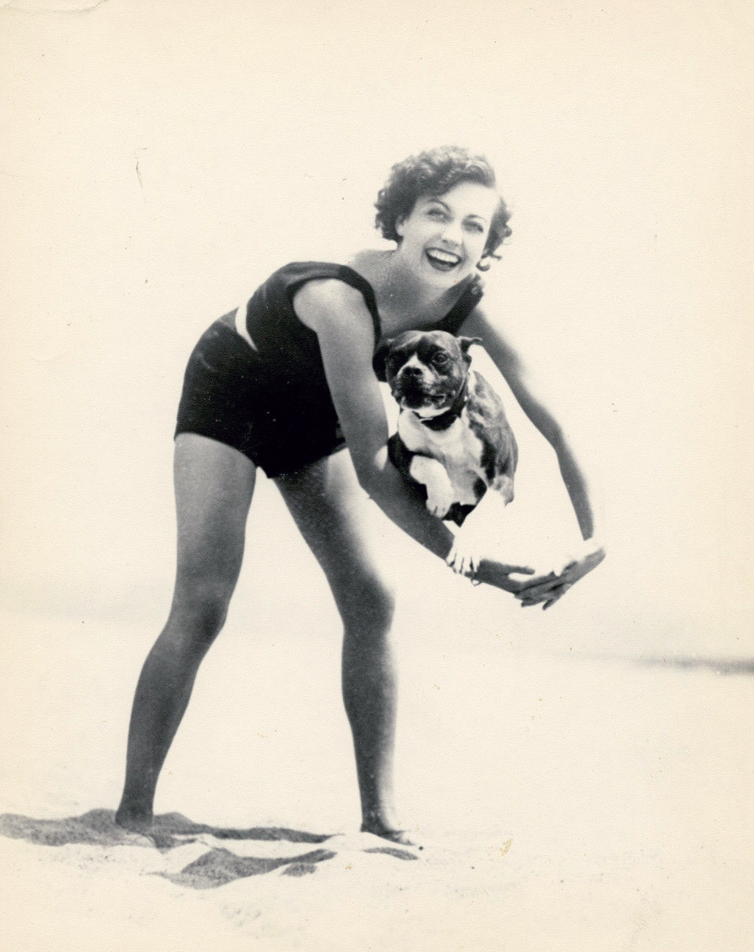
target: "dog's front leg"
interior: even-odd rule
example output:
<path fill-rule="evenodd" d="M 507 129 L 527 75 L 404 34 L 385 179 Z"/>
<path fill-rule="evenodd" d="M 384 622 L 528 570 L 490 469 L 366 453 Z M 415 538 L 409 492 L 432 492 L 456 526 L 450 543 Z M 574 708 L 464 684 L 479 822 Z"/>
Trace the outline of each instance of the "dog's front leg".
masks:
<path fill-rule="evenodd" d="M 453 546 L 446 561 L 455 572 L 465 575 L 473 575 L 479 565 L 483 552 L 489 552 L 494 539 L 494 528 L 501 520 L 506 501 L 491 487 L 474 509 L 469 513 L 456 534 Z"/>
<path fill-rule="evenodd" d="M 455 500 L 452 484 L 444 467 L 437 459 L 416 454 L 411 460 L 409 471 L 412 478 L 426 487 L 427 493 L 427 509 L 435 516 L 442 519 L 447 515 L 448 511 Z"/>

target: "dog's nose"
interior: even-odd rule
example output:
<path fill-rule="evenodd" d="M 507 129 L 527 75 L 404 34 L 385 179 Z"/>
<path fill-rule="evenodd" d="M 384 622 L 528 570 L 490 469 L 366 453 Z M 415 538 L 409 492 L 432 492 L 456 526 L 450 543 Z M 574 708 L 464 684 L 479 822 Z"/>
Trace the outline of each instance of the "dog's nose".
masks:
<path fill-rule="evenodd" d="M 408 365 L 403 368 L 402 375 L 409 377 L 417 377 L 422 375 L 422 371 L 421 368 L 415 365 Z"/>

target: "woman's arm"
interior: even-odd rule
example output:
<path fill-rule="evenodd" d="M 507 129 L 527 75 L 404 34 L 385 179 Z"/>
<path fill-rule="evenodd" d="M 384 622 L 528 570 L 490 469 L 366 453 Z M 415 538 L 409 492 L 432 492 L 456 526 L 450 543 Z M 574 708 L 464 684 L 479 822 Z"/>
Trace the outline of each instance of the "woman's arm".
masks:
<path fill-rule="evenodd" d="M 573 584 L 599 564 L 605 558 L 605 549 L 597 537 L 596 517 L 593 498 L 584 470 L 574 451 L 564 430 L 550 404 L 542 395 L 542 391 L 525 367 L 517 350 L 489 317 L 481 304 L 472 313 L 462 326 L 462 332 L 467 335 L 480 338 L 487 352 L 505 379 L 523 411 L 554 449 L 562 476 L 585 544 L 577 556 L 562 569 L 552 573 L 544 580 L 536 579 L 524 584 L 518 597 L 526 605 L 544 603 L 545 609 L 554 603 Z"/>
<path fill-rule="evenodd" d="M 294 304 L 299 318 L 317 334 L 330 391 L 349 449 L 359 481 L 367 493 L 396 524 L 419 543 L 444 560 L 452 548 L 453 534 L 443 522 L 432 515 L 410 490 L 403 478 L 389 461 L 387 446 L 389 430 L 380 388 L 372 367 L 374 344 L 374 325 L 360 292 L 343 282 L 331 278 L 306 283 L 296 294 Z M 511 573 L 531 574 L 531 569 L 519 566 L 509 566 L 485 559 L 475 578 L 514 593 L 520 591 L 522 583 L 509 579 Z"/>

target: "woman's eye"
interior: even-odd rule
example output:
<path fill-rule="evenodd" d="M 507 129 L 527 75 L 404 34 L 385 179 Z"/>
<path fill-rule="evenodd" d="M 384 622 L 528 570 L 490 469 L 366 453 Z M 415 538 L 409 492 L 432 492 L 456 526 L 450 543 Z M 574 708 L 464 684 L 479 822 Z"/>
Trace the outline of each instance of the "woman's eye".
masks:
<path fill-rule="evenodd" d="M 484 227 L 480 223 L 476 222 L 472 222 L 467 224 L 467 226 L 469 229 L 479 233 L 481 233 L 484 231 Z"/>
<path fill-rule="evenodd" d="M 430 209 L 428 212 L 429 216 L 434 218 L 443 219 L 445 218 L 445 213 L 440 209 Z"/>

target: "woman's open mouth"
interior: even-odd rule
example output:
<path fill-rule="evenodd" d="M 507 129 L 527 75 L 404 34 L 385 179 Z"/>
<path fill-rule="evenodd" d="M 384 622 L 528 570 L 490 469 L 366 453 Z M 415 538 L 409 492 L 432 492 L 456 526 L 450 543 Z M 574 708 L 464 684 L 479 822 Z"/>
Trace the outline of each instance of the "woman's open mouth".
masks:
<path fill-rule="evenodd" d="M 453 270 L 461 261 L 461 257 L 454 253 L 432 247 L 425 252 L 426 256 L 432 267 L 439 271 L 446 272 Z"/>

